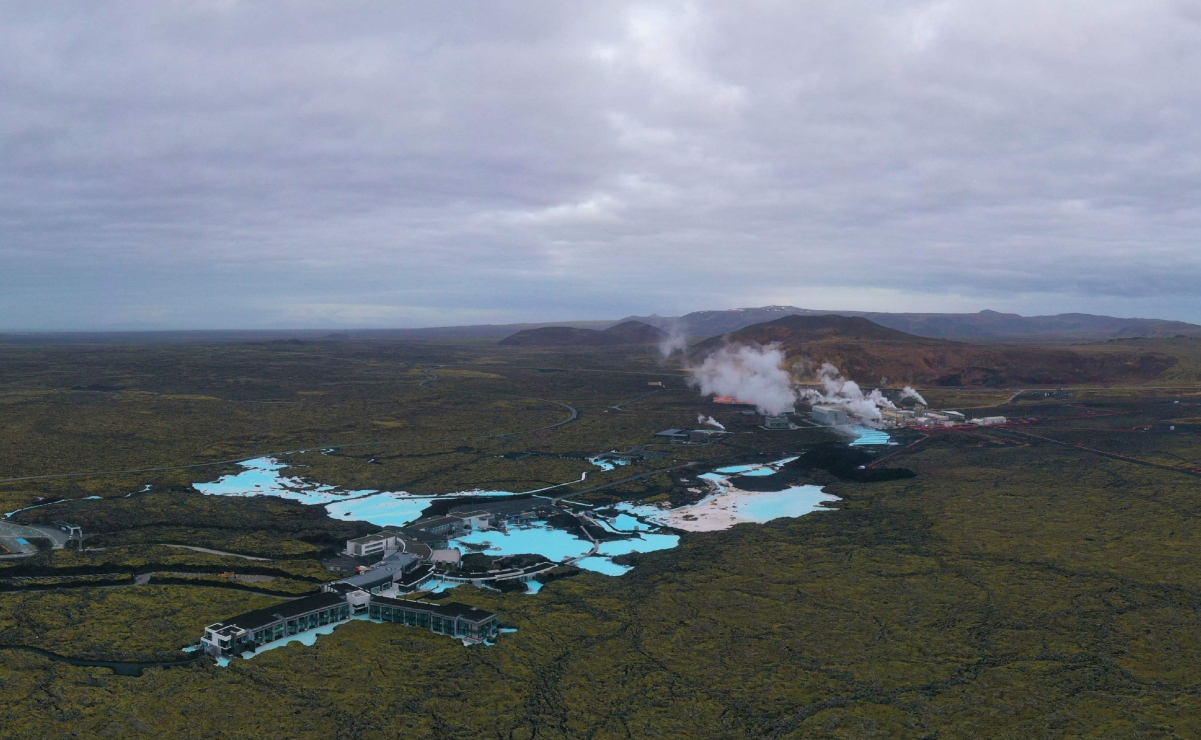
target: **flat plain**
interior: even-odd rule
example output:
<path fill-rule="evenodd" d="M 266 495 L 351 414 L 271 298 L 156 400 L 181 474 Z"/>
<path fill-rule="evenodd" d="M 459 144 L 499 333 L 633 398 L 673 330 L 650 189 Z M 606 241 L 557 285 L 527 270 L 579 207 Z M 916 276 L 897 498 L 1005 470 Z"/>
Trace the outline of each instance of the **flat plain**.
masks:
<path fill-rule="evenodd" d="M 905 480 L 858 484 L 815 469 L 807 479 L 841 498 L 829 511 L 709 533 L 683 533 L 678 548 L 626 557 L 635 568 L 619 578 L 569 569 L 534 596 L 458 587 L 453 598 L 497 611 L 512 629 L 491 646 L 471 646 L 399 625 L 353 622 L 307 646 L 290 645 L 221 668 L 205 660 L 128 677 L 19 650 L 0 650 L 0 737 L 867 738 L 1184 738 L 1201 736 L 1201 526 L 1201 390 L 1188 363 L 1158 386 L 1073 388 L 1071 398 L 1016 398 L 1018 389 L 933 388 L 931 404 L 1038 421 L 1001 429 L 930 435 L 888 461 L 917 473 Z M 12 515 L 23 524 L 68 519 L 94 535 L 86 552 L 56 551 L 0 562 L 0 643 L 96 660 L 181 660 L 207 624 L 335 578 L 320 565 L 345 539 L 378 529 L 280 499 L 203 496 L 190 486 L 238 470 L 237 461 L 270 454 L 290 466 L 286 472 L 339 487 L 437 494 L 474 489 L 524 491 L 555 485 L 586 503 L 666 501 L 681 490 L 670 469 L 797 454 L 837 439 L 824 429 L 764 432 L 755 420 L 701 398 L 679 366 L 641 349 L 541 349 L 498 347 L 494 342 L 327 341 L 205 345 L 4 347 L 0 351 L 0 500 L 3 512 L 63 500 Z M 654 431 L 694 425 L 699 414 L 713 415 L 736 433 L 723 443 L 696 447 L 655 444 Z M 648 444 L 665 456 L 601 472 L 582 456 Z M 218 576 L 228 572 L 272 578 L 249 583 Z"/>

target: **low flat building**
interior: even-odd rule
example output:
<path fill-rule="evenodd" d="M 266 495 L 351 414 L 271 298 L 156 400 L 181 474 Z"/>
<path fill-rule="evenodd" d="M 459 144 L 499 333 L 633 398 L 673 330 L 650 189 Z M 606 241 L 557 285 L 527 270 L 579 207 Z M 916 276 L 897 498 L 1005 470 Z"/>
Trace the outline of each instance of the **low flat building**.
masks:
<path fill-rule="evenodd" d="M 882 421 L 886 426 L 899 427 L 907 425 L 913 419 L 913 412 L 909 410 L 890 408 L 884 408 L 880 410 L 881 416 Z"/>
<path fill-rule="evenodd" d="M 370 593 L 378 593 L 390 589 L 395 581 L 402 577 L 406 571 L 411 570 L 419 561 L 414 555 L 405 553 L 397 553 L 387 557 L 376 566 L 354 576 L 338 581 L 352 587 L 361 589 Z"/>
<path fill-rule="evenodd" d="M 1007 423 L 1007 418 L 1003 416 L 988 416 L 990 417 L 976 418 L 971 419 L 971 423 L 981 426 L 1003 425 L 1003 424 Z"/>
<path fill-rule="evenodd" d="M 779 415 L 764 415 L 762 427 L 769 430 L 787 430 L 793 427 L 787 415 L 781 414 Z"/>
<path fill-rule="evenodd" d="M 469 525 L 461 518 L 453 516 L 441 516 L 414 523 L 413 527 L 434 535 L 450 538 L 467 533 L 470 529 Z"/>
<path fill-rule="evenodd" d="M 404 573 L 394 581 L 396 588 L 403 593 L 410 593 L 419 589 L 434 576 L 434 565 L 427 563 L 423 563 Z"/>
<path fill-rule="evenodd" d="M 376 620 L 420 627 L 470 643 L 476 643 L 495 638 L 500 627 L 496 613 L 455 602 L 440 604 L 416 600 L 408 601 L 371 594 L 344 581 L 324 585 L 322 593 L 293 600 L 243 614 L 208 626 L 201 640 L 202 651 L 207 655 L 226 659 L 253 652 L 273 642 L 321 627 L 346 621 L 356 614 L 363 614 Z M 418 568 L 426 568 L 433 572 L 430 566 L 423 564 Z"/>
<path fill-rule="evenodd" d="M 396 534 L 386 531 L 349 540 L 346 544 L 346 554 L 352 557 L 364 557 L 385 552 L 391 546 L 395 547 Z"/>
<path fill-rule="evenodd" d="M 446 546 L 447 540 L 445 536 L 438 535 L 410 526 L 389 528 L 398 533 L 398 538 L 405 546 L 404 551 L 412 552 L 423 559 L 428 559 L 432 551 Z"/>
<path fill-rule="evenodd" d="M 527 498 L 496 501 L 483 504 L 472 504 L 455 507 L 448 512 L 449 516 L 458 517 L 471 524 L 473 529 L 480 529 L 501 524 L 518 524 L 534 520 L 557 511 L 557 508 L 546 499 Z"/>
<path fill-rule="evenodd" d="M 455 602 L 442 604 L 377 597 L 373 597 L 369 609 L 369 617 L 380 621 L 398 623 L 428 629 L 433 632 L 476 643 L 495 638 L 499 629 L 498 617 L 495 613 Z"/>
<path fill-rule="evenodd" d="M 215 657 L 230 657 L 254 651 L 266 644 L 322 626 L 347 620 L 351 618 L 351 606 L 343 594 L 324 592 L 315 595 L 289 601 L 246 613 L 206 627 L 201 643 L 204 652 Z"/>
<path fill-rule="evenodd" d="M 731 432 L 712 429 L 673 429 L 657 432 L 655 436 L 665 438 L 675 444 L 704 444 L 731 436 Z"/>
<path fill-rule="evenodd" d="M 57 529 L 64 533 L 70 538 L 82 539 L 83 536 L 82 529 L 79 525 L 72 524 L 64 521 L 57 521 L 57 520 L 52 523 Z"/>
<path fill-rule="evenodd" d="M 453 512 L 452 515 L 462 520 L 467 528 L 473 531 L 486 529 L 492 526 L 495 517 L 493 513 L 485 509 L 472 509 L 461 512 Z"/>
<path fill-rule="evenodd" d="M 396 552 L 413 554 L 420 559 L 427 560 L 433 548 L 422 539 L 419 532 L 409 531 L 405 528 L 388 528 L 374 534 L 347 540 L 345 554 L 350 557 L 368 560 Z M 434 537 L 434 544 L 439 544 L 438 538 Z"/>

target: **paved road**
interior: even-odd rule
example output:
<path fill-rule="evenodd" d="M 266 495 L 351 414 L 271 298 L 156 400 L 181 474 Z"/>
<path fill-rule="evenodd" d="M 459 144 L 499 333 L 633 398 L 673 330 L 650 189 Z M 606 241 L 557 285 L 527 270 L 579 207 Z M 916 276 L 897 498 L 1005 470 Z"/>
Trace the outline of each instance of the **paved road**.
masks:
<path fill-rule="evenodd" d="M 178 544 L 163 544 L 163 546 L 190 550 L 203 553 L 225 556 L 230 556 L 255 561 L 270 562 L 270 558 L 259 557 L 217 550 L 194 546 Z"/>
<path fill-rule="evenodd" d="M 609 407 L 610 410 L 625 411 L 624 406 L 668 390 L 664 388 L 659 388 L 634 398 Z"/>
<path fill-rule="evenodd" d="M 547 498 L 557 503 L 569 497 L 573 497 L 601 490 L 633 481 L 651 477 L 660 473 L 664 473 L 692 467 L 701 463 L 689 462 L 683 464 L 667 468 L 660 469 L 636 475 L 627 477 L 600 485 L 585 489 L 571 492 L 558 497 L 542 496 L 538 496 L 541 498 Z M 706 461 L 706 463 L 717 462 L 715 461 Z"/>
<path fill-rule="evenodd" d="M 992 429 L 986 431 L 1014 435 L 1046 442 L 1060 446 L 1087 452 L 1107 458 L 1134 464 L 1180 473 L 1196 477 L 1201 477 L 1201 473 L 1197 469 L 1172 466 L 1091 448 L 1082 444 L 1066 442 L 1010 428 Z"/>
<path fill-rule="evenodd" d="M 35 554 L 38 550 L 31 542 L 36 538 L 48 538 L 54 541 L 56 545 L 61 545 L 66 536 L 55 537 L 49 530 L 53 528 L 41 528 L 22 525 L 0 519 L 0 544 L 13 555 L 5 557 L 24 557 Z M 57 529 L 53 529 L 54 534 L 60 534 Z"/>
<path fill-rule="evenodd" d="M 419 383 L 419 387 L 428 388 L 430 383 L 438 382 L 439 376 L 431 371 L 445 367 L 444 365 L 435 365 L 427 368 L 422 368 L 422 370 L 428 377 L 427 379 Z"/>

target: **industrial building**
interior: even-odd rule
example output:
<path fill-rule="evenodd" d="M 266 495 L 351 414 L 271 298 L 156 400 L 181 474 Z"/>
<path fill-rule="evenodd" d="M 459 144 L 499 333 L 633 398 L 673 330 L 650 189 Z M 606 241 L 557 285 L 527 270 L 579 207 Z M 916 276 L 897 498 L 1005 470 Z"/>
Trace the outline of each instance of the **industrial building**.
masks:
<path fill-rule="evenodd" d="M 762 427 L 767 430 L 785 430 L 794 429 L 795 427 L 790 420 L 787 413 L 775 415 L 764 415 Z"/>
<path fill-rule="evenodd" d="M 856 423 L 874 427 L 893 428 L 913 427 L 918 428 L 951 427 L 966 423 L 966 416 L 961 412 L 948 410 L 942 411 L 931 411 L 927 405 L 907 397 L 903 407 L 890 407 L 878 408 L 880 416 L 877 420 L 859 420 L 844 407 L 830 404 L 819 404 L 812 407 L 811 417 L 814 422 L 828 426 L 839 426 Z M 986 420 L 974 419 L 970 423 L 986 425 L 1006 423 L 1005 417 L 986 417 Z"/>
<path fill-rule="evenodd" d="M 1007 418 L 1003 416 L 988 416 L 990 417 L 976 418 L 971 419 L 971 423 L 981 426 L 985 426 L 1002 425 L 1007 423 Z"/>
<path fill-rule="evenodd" d="M 814 405 L 812 409 L 811 419 L 816 423 L 828 426 L 840 426 L 848 424 L 849 418 L 846 410 L 837 406 L 823 405 Z"/>
<path fill-rule="evenodd" d="M 889 408 L 885 408 L 880 410 L 883 422 L 887 425 L 896 426 L 904 426 L 907 421 L 913 418 L 914 414 L 912 410 Z"/>

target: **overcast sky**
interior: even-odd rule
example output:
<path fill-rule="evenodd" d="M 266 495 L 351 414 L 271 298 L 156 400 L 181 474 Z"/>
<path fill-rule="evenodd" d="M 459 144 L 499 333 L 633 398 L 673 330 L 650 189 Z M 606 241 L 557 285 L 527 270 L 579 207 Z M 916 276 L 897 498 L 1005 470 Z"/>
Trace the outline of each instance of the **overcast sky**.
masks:
<path fill-rule="evenodd" d="M 1201 2 L 1042 0 L 636 3 L 518 2 L 54 2 L 0 3 L 0 329 L 223 328 L 432 325 L 596 318 L 786 303 L 809 308 L 897 311 L 1010 310 L 1025 314 L 1077 311 L 1201 321 Z"/>

